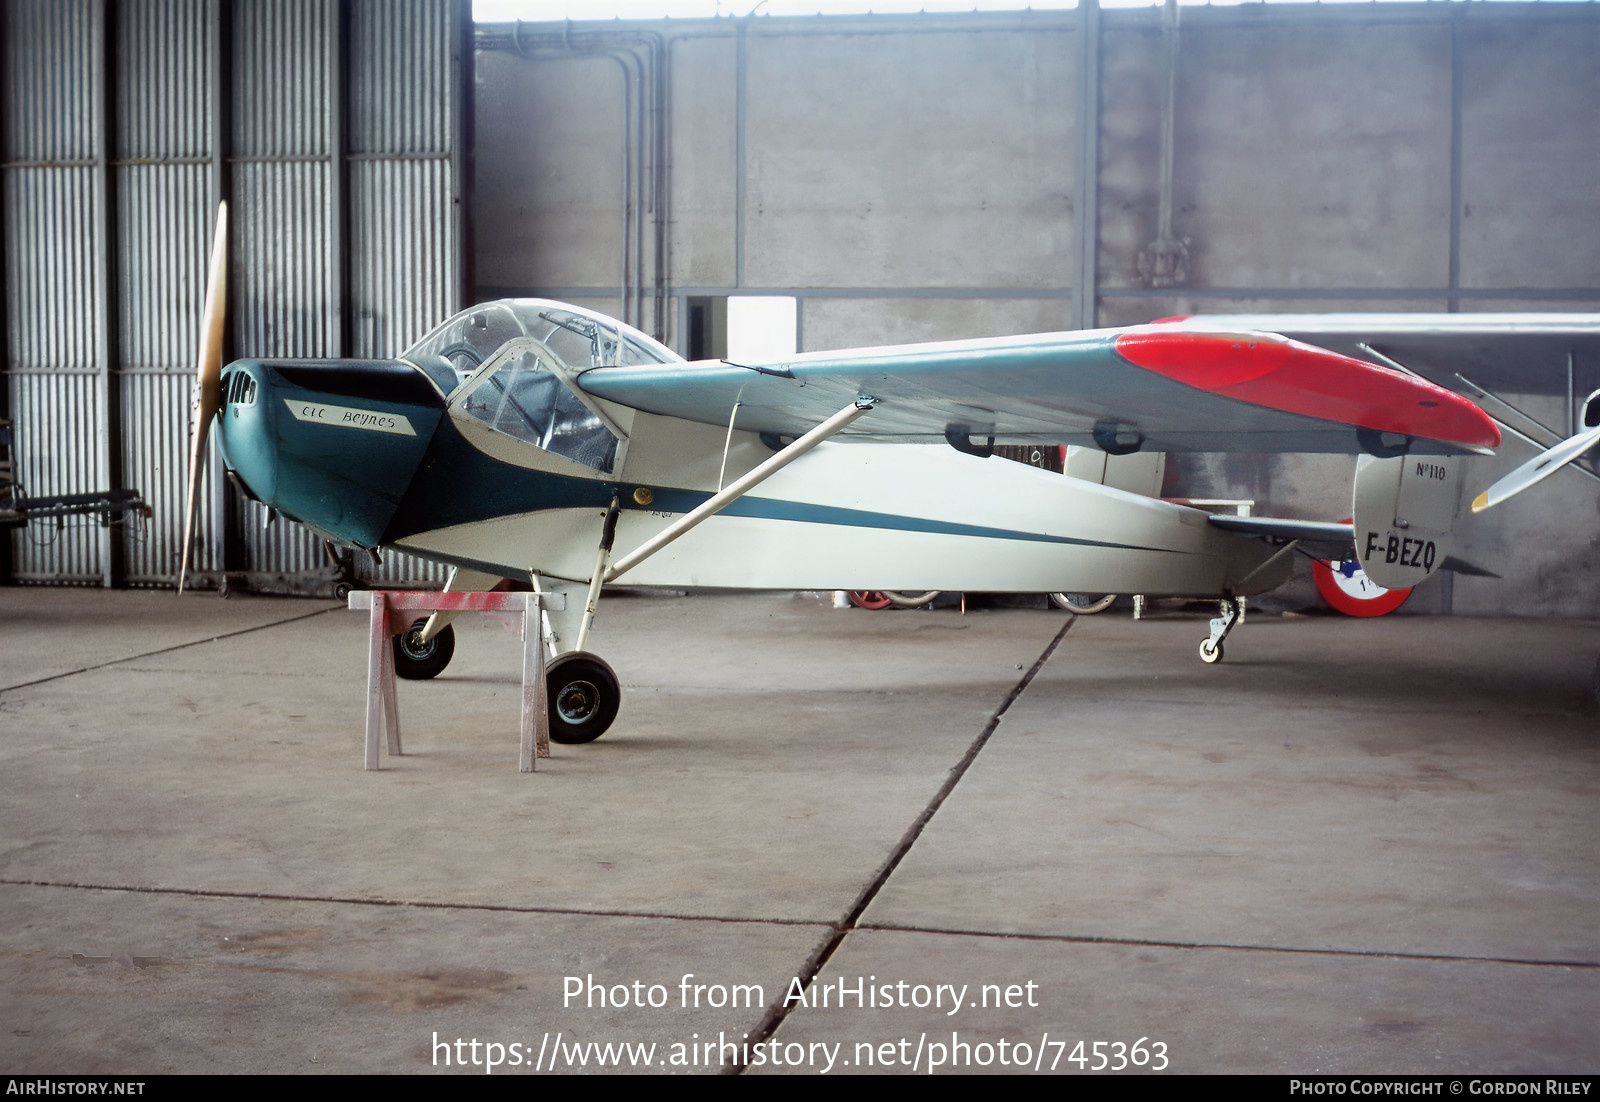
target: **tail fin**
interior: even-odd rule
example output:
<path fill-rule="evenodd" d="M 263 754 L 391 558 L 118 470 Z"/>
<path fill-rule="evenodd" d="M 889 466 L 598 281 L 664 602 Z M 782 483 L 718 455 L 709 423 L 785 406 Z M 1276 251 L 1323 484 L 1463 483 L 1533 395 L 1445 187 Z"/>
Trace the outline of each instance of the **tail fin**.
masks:
<path fill-rule="evenodd" d="M 1463 488 L 1462 457 L 1416 456 L 1377 457 L 1359 456 L 1354 483 L 1352 511 L 1356 553 L 1362 569 L 1377 584 L 1392 590 L 1416 585 L 1443 567 L 1453 548 L 1453 526 L 1460 509 Z"/>

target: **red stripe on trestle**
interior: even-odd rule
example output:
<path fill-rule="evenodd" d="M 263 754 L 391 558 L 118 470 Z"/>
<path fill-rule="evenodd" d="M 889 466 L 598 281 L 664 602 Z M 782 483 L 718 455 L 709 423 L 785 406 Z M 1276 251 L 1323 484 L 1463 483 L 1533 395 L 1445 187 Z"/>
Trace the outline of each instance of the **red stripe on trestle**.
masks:
<path fill-rule="evenodd" d="M 1496 447 L 1500 442 L 1499 426 L 1473 402 L 1442 387 L 1398 371 L 1275 335 L 1211 333 L 1143 327 L 1123 333 L 1115 341 L 1116 350 L 1129 362 L 1195 388 L 1262 407 L 1392 433 L 1476 447 Z"/>

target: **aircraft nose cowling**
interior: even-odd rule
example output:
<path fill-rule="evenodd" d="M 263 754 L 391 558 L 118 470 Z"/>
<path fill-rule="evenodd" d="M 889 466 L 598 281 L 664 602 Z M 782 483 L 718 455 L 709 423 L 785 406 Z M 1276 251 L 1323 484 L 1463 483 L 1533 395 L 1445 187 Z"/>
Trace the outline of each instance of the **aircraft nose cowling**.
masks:
<path fill-rule="evenodd" d="M 221 379 L 223 402 L 218 412 L 215 428 L 216 438 L 227 468 L 255 500 L 269 504 L 276 495 L 277 473 L 277 451 L 274 447 L 270 411 L 260 400 L 262 389 L 261 373 L 237 362 L 227 368 Z"/>
<path fill-rule="evenodd" d="M 444 400 L 416 367 L 401 361 L 240 361 L 230 366 L 223 381 L 225 403 L 219 416 L 220 441 L 229 466 L 257 499 L 288 517 L 359 547 L 375 548 L 425 454 L 444 408 Z"/>

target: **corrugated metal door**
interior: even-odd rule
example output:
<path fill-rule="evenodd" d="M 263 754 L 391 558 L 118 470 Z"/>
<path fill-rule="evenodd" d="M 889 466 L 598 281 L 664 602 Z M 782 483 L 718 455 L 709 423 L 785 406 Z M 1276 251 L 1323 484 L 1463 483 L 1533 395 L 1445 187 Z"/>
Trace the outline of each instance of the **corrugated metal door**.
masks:
<path fill-rule="evenodd" d="M 102 488 L 109 472 L 104 276 L 99 240 L 105 201 L 101 105 L 104 97 L 96 60 L 103 37 L 102 8 L 91 0 L 23 0 L 5 5 L 4 59 L 8 92 L 3 102 L 4 207 L 7 407 L 15 423 L 17 482 L 27 493 L 77 493 Z M 13 573 L 16 580 L 97 583 L 109 580 L 109 542 L 93 524 L 70 523 L 61 529 L 38 525 L 13 533 Z"/>
<path fill-rule="evenodd" d="M 195 343 L 215 202 L 224 192 L 231 198 L 231 356 L 391 356 L 459 306 L 460 42 L 469 17 L 465 0 L 121 0 L 14 0 L 4 8 L 4 200 L 5 414 L 15 419 L 19 482 L 34 495 L 130 486 L 141 490 L 155 512 L 153 524 L 121 533 L 92 523 L 13 534 L 9 570 L 13 581 L 172 584 L 177 575 Z M 324 585 L 331 573 L 319 542 L 292 523 L 264 527 L 262 511 L 216 480 L 204 491 L 196 563 L 203 585 L 227 569 L 257 588 L 304 590 Z M 438 569 L 404 560 L 367 571 L 385 580 L 439 580 Z"/>
<path fill-rule="evenodd" d="M 154 512 L 154 523 L 124 528 L 123 580 L 135 584 L 171 584 L 178 574 L 196 349 L 219 176 L 210 75 L 214 64 L 209 4 L 204 0 L 158 4 L 119 4 L 114 38 L 116 247 L 117 342 L 122 482 L 139 489 Z M 219 545 L 213 509 L 204 508 L 199 518 L 200 536 L 192 568 L 204 574 L 218 568 L 213 549 Z M 213 500 L 211 465 L 202 502 Z"/>
<path fill-rule="evenodd" d="M 460 306 L 461 273 L 455 229 L 448 216 L 457 204 L 455 123 L 460 83 L 454 76 L 454 48 L 460 40 L 447 8 L 437 3 L 360 0 L 352 5 L 348 33 L 350 42 L 348 165 L 350 320 L 350 354 L 383 358 L 398 354 Z M 411 556 L 386 553 L 381 568 L 362 563 L 362 575 L 385 584 L 444 581 L 445 569 Z"/>

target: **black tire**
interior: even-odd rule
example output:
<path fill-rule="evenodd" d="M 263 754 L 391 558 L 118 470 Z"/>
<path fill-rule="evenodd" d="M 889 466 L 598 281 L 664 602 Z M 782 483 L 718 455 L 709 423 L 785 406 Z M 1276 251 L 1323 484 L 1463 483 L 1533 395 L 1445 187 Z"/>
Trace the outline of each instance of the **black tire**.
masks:
<path fill-rule="evenodd" d="M 1115 594 L 1104 595 L 1072 593 L 1052 593 L 1048 596 L 1057 607 L 1070 611 L 1077 615 L 1090 615 L 1104 611 L 1112 605 L 1116 598 Z"/>
<path fill-rule="evenodd" d="M 550 736 L 554 742 L 570 745 L 592 742 L 604 734 L 616 717 L 620 704 L 620 685 L 612 667 L 591 653 L 574 651 L 558 656 L 546 666 Z"/>
<path fill-rule="evenodd" d="M 447 625 L 427 643 L 421 643 L 418 638 L 427 619 L 419 619 L 405 632 L 396 636 L 393 641 L 395 672 L 398 677 L 410 680 L 431 679 L 444 670 L 452 659 L 455 645 L 453 627 Z"/>

